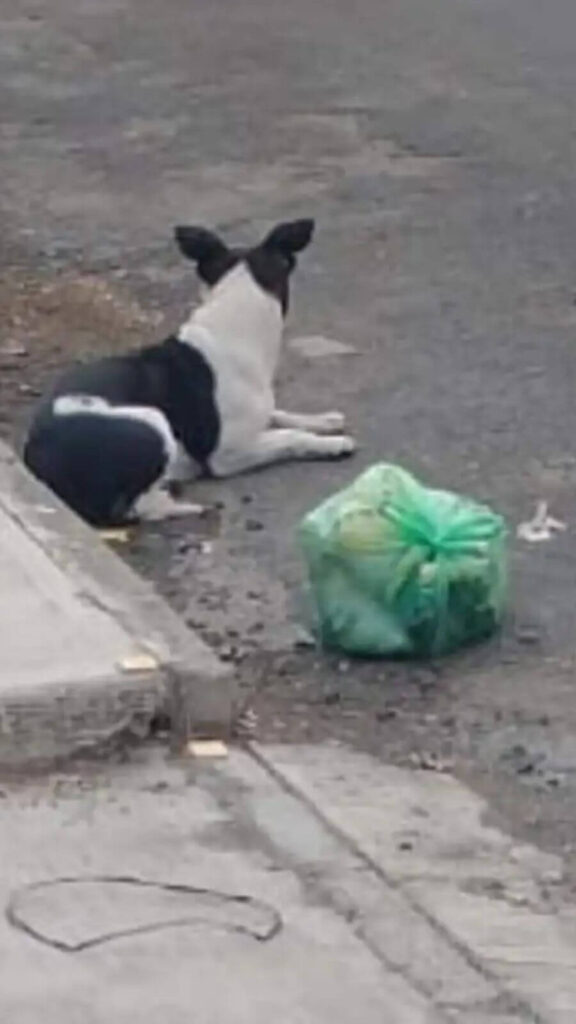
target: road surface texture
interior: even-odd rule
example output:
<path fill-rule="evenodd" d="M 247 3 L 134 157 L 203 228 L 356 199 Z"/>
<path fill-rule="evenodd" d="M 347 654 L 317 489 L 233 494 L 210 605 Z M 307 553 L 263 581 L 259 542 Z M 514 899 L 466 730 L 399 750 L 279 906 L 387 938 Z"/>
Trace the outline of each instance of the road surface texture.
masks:
<path fill-rule="evenodd" d="M 305 340 L 287 349 L 280 390 L 286 407 L 343 409 L 362 448 L 352 464 L 291 466 L 196 490 L 215 509 L 198 535 L 185 524 L 143 531 L 125 552 L 130 561 L 157 581 L 179 612 L 240 668 L 248 700 L 255 688 L 261 738 L 305 741 L 332 737 L 369 750 L 391 765 L 448 769 L 488 797 L 493 814 L 508 830 L 566 858 L 561 884 L 569 897 L 576 881 L 575 522 L 575 309 L 574 98 L 576 91 L 576 8 L 571 0 L 361 0 L 357 3 L 260 0 L 197 2 L 139 0 L 14 0 L 0 15 L 2 335 L 0 405 L 4 435 L 17 438 L 35 395 L 57 367 L 81 353 L 97 353 L 154 338 L 181 319 L 194 296 L 192 274 L 170 243 L 175 222 L 205 222 L 240 240 L 252 240 L 282 216 L 315 215 L 319 233 L 296 278 L 289 336 Z M 298 648 L 294 632 L 302 575 L 293 532 L 302 513 L 373 461 L 397 460 L 431 483 L 471 493 L 507 515 L 513 531 L 543 497 L 569 530 L 540 546 L 513 541 L 513 610 L 501 642 L 435 666 L 354 665 Z M 320 336 L 347 349 L 310 341 Z"/>

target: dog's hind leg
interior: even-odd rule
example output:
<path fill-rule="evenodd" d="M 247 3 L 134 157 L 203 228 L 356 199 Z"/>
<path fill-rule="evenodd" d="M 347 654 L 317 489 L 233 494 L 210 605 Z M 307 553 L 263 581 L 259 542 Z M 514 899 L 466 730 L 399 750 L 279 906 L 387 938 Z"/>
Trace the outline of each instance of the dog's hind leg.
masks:
<path fill-rule="evenodd" d="M 301 429 L 279 428 L 266 431 L 260 435 L 250 449 L 234 450 L 230 448 L 219 451 L 210 461 L 210 469 L 216 477 L 226 477 L 252 469 L 260 468 L 276 463 L 292 460 L 333 460 L 350 456 L 355 451 L 355 443 L 351 437 L 345 435 L 331 436 L 321 436 Z"/>
<path fill-rule="evenodd" d="M 300 430 L 318 435 L 342 435 L 345 427 L 345 418 L 343 414 L 335 411 L 317 414 L 304 414 L 287 412 L 276 409 L 272 414 L 270 424 L 271 428 L 283 428 Z"/>

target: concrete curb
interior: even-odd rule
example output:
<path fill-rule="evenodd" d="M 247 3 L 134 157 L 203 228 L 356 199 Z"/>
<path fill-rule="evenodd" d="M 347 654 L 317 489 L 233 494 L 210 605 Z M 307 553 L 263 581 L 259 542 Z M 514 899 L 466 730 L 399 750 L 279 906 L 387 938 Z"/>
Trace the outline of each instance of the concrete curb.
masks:
<path fill-rule="evenodd" d="M 107 547 L 105 543 L 26 470 L 12 450 L 0 442 L 0 511 L 57 569 L 71 589 L 73 600 L 82 604 L 83 615 L 90 612 L 126 637 L 126 650 L 152 653 L 154 665 L 144 671 L 124 672 L 117 669 L 100 678 L 67 680 L 61 685 L 13 686 L 5 669 L 0 688 L 0 765 L 24 766 L 72 756 L 86 750 L 101 748 L 122 735 L 144 735 L 158 712 L 167 712 L 180 736 L 228 734 L 233 713 L 235 693 L 234 678 L 229 668 L 185 625 L 156 592 Z"/>

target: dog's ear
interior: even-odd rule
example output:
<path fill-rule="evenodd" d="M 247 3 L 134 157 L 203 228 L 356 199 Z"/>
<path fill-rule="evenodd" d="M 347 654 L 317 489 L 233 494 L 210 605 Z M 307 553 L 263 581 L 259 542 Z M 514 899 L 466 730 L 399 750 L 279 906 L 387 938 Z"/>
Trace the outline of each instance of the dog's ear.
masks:
<path fill-rule="evenodd" d="M 177 226 L 174 230 L 174 236 L 177 244 L 184 256 L 195 263 L 203 263 L 224 257 L 228 254 L 228 250 L 224 242 L 213 232 L 202 227 L 194 226 Z"/>
<path fill-rule="evenodd" d="M 314 230 L 315 224 L 313 219 L 303 219 L 294 221 L 282 223 L 276 226 L 264 240 L 263 246 L 268 249 L 275 249 L 286 255 L 292 255 L 305 249 L 311 242 Z"/>

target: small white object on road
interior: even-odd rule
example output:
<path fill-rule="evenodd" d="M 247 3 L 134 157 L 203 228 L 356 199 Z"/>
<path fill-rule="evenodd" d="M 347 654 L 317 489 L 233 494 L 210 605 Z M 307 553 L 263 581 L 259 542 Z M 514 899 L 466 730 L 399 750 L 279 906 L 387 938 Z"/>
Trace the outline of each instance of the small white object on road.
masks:
<path fill-rule="evenodd" d="M 288 342 L 289 346 L 300 354 L 310 359 L 355 354 L 356 350 L 353 347 L 343 343 L 320 335 L 306 336 L 293 338 Z"/>
<path fill-rule="evenodd" d="M 98 530 L 101 539 L 109 543 L 126 544 L 131 540 L 131 535 L 129 530 L 125 528 L 116 528 L 112 529 Z"/>
<path fill-rule="evenodd" d="M 224 742 L 217 740 L 191 740 L 187 745 L 187 750 L 189 754 L 197 758 L 206 759 L 220 759 L 228 757 L 228 748 Z"/>
<path fill-rule="evenodd" d="M 146 652 L 132 654 L 122 659 L 119 664 L 119 668 L 124 672 L 128 673 L 146 671 L 153 671 L 157 669 L 159 665 L 157 658 L 153 655 Z"/>
<path fill-rule="evenodd" d="M 549 515 L 548 504 L 545 500 L 538 502 L 535 515 L 532 520 L 520 524 L 517 529 L 517 535 L 519 539 L 532 543 L 537 543 L 550 540 L 556 532 L 562 532 L 567 530 L 567 524 Z"/>

